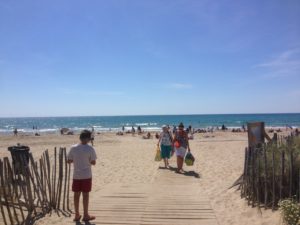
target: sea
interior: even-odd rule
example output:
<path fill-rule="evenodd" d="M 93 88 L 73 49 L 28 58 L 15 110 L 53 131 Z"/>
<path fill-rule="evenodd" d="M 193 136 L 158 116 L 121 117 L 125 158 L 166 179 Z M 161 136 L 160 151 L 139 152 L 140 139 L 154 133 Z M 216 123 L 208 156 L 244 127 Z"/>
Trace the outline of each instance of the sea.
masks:
<path fill-rule="evenodd" d="M 163 125 L 177 126 L 182 121 L 186 127 L 191 125 L 194 128 L 204 128 L 219 127 L 223 125 L 229 128 L 238 128 L 244 125 L 248 122 L 254 122 L 261 121 L 265 122 L 266 127 L 282 128 L 289 127 L 293 128 L 300 127 L 300 113 L 284 113 L 280 114 L 221 114 L 199 115 L 151 115 L 129 116 L 89 116 L 67 117 L 38 117 L 0 118 L 0 134 L 12 134 L 13 129 L 17 128 L 19 132 L 28 133 L 33 133 L 37 132 L 44 133 L 59 133 L 61 128 L 68 128 L 76 133 L 77 133 L 84 129 L 91 129 L 93 126 L 96 132 L 115 132 L 121 130 L 124 125 L 125 130 L 130 130 L 133 125 L 136 129 L 139 125 L 144 131 L 159 131 Z"/>

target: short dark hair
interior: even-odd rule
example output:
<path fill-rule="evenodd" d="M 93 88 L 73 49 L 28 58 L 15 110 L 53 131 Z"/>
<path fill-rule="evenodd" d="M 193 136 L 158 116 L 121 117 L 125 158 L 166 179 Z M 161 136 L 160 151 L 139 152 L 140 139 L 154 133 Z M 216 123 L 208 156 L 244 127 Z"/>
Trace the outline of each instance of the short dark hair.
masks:
<path fill-rule="evenodd" d="M 91 131 L 87 130 L 83 130 L 80 134 L 80 140 L 87 139 L 91 139 L 92 134 Z"/>
<path fill-rule="evenodd" d="M 182 122 L 181 122 L 178 127 L 183 127 L 184 129 L 184 126 Z"/>

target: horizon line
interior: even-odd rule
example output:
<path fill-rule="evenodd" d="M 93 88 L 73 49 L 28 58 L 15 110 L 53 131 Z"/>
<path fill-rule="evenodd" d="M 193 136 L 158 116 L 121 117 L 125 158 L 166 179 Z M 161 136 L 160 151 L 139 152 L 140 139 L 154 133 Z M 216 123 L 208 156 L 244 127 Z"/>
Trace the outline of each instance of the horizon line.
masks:
<path fill-rule="evenodd" d="M 58 116 L 0 116 L 0 119 L 17 118 L 55 118 L 74 117 L 125 117 L 144 116 L 184 116 L 211 115 L 258 115 L 277 114 L 300 114 L 300 112 L 277 112 L 273 113 L 207 113 L 201 114 L 203 113 L 182 114 L 147 114 L 125 115 L 80 115 L 60 116 L 62 115 Z"/>

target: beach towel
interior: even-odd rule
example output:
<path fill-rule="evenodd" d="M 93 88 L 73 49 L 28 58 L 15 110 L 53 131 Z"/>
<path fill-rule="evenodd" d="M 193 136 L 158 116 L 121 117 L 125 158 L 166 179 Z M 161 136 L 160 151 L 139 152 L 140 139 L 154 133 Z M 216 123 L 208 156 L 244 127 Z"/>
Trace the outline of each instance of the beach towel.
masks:
<path fill-rule="evenodd" d="M 159 146 L 157 146 L 156 150 L 155 161 L 161 161 L 162 160 Z"/>
<path fill-rule="evenodd" d="M 185 162 L 187 166 L 192 166 L 194 163 L 195 159 L 193 155 L 189 152 L 188 152 L 185 157 Z"/>

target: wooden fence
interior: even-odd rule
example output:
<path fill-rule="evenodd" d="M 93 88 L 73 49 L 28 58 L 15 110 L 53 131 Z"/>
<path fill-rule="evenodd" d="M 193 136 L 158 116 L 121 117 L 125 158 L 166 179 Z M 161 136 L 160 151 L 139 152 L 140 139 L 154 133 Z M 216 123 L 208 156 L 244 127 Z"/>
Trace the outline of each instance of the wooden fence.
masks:
<path fill-rule="evenodd" d="M 242 182 L 240 187 L 241 191 L 241 197 L 247 199 L 249 205 L 268 208 L 277 209 L 279 200 L 287 198 L 296 198 L 300 203 L 300 137 L 292 135 L 284 138 L 282 137 L 266 145 L 256 148 L 246 148 L 245 153 L 244 170 Z"/>
<path fill-rule="evenodd" d="M 0 182 L 1 186 L 0 191 L 0 208 L 2 219 L 0 216 L 0 224 L 3 220 L 4 225 L 15 225 L 20 224 L 29 225 L 41 217 L 49 213 L 56 212 L 65 216 L 70 216 L 71 212 L 69 202 L 70 176 L 70 166 L 67 162 L 66 149 L 62 148 L 56 149 L 55 147 L 53 156 L 50 159 L 48 149 L 44 152 L 39 160 L 35 161 L 31 153 L 29 155 L 29 160 L 28 164 L 24 156 L 17 156 L 17 161 L 26 163 L 18 163 L 18 168 L 6 157 L 0 160 Z"/>

